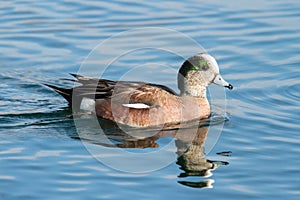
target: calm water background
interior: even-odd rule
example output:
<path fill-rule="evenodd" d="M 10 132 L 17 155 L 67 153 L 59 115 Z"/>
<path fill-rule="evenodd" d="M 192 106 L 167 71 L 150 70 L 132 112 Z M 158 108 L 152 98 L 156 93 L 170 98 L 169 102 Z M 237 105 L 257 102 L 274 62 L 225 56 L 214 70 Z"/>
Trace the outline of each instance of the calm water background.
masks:
<path fill-rule="evenodd" d="M 299 199 L 300 195 L 300 137 L 299 133 L 300 93 L 300 2 L 291 0 L 213 1 L 202 3 L 193 0 L 183 2 L 153 1 L 143 3 L 114 1 L 84 1 L 74 0 L 42 1 L 12 0 L 1 2 L 0 11 L 0 199 L 134 199 Z M 227 111 L 229 118 L 215 147 L 205 158 L 213 160 L 222 160 L 230 164 L 217 168 L 209 179 L 214 180 L 213 188 L 207 189 L 193 188 L 177 183 L 185 180 L 200 181 L 206 178 L 197 176 L 184 178 L 177 177 L 182 171 L 175 162 L 160 170 L 145 174 L 135 174 L 120 172 L 103 165 L 91 156 L 80 140 L 73 139 L 76 135 L 76 130 L 65 101 L 53 92 L 34 82 L 38 80 L 53 82 L 71 72 L 77 72 L 81 63 L 91 50 L 100 42 L 117 33 L 133 28 L 140 28 L 149 26 L 174 29 L 188 35 L 198 42 L 217 58 L 224 77 L 236 87 L 233 91 L 227 92 Z M 217 152 L 230 152 L 230 156 L 221 156 Z M 160 54 L 154 54 L 152 59 L 159 59 Z M 137 63 L 142 61 L 137 56 Z M 114 76 L 116 72 L 107 75 Z M 168 62 L 174 62 L 171 58 Z"/>

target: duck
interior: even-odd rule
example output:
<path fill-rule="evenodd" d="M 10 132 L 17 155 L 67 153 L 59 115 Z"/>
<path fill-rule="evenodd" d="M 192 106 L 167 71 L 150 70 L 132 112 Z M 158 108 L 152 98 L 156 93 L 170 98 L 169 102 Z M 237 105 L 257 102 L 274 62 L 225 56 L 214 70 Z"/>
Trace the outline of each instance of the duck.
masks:
<path fill-rule="evenodd" d="M 112 121 L 118 124 L 125 125 L 131 127 L 142 127 L 165 126 L 200 119 L 209 118 L 210 114 L 210 106 L 206 95 L 207 91 L 207 86 L 213 83 L 232 90 L 233 86 L 224 80 L 220 74 L 219 67 L 215 58 L 207 53 L 198 53 L 184 61 L 178 72 L 177 79 L 178 88 L 181 93 L 178 93 L 166 86 L 154 83 L 134 81 L 116 81 L 105 79 L 92 78 L 70 73 L 74 79 L 62 79 L 76 83 L 72 88 L 65 88 L 45 83 L 44 85 L 52 89 L 62 96 L 74 110 L 89 110 L 98 117 Z"/>

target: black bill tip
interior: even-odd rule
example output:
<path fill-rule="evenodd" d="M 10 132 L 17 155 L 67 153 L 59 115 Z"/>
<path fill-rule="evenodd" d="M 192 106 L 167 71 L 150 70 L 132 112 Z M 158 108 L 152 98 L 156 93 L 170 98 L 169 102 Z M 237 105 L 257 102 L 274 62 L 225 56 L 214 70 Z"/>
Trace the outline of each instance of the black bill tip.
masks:
<path fill-rule="evenodd" d="M 233 87 L 230 83 L 228 86 L 224 86 L 230 90 L 234 89 L 233 88 Z"/>

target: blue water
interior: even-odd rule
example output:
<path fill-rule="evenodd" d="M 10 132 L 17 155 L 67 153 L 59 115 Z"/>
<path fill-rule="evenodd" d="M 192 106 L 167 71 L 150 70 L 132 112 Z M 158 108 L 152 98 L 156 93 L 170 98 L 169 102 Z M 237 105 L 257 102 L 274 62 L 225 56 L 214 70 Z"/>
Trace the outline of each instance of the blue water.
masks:
<path fill-rule="evenodd" d="M 158 1 L 142 2 L 126 1 L 84 1 L 74 0 L 42 1 L 13 0 L 1 2 L 0 13 L 0 199 L 182 199 L 300 199 L 300 160 L 300 137 L 299 133 L 300 89 L 300 2 L 291 0 L 283 1 L 254 0 L 250 1 L 212 1 L 205 3 L 191 0 L 182 2 Z M 187 160 L 197 164 L 191 165 L 180 158 L 176 158 L 180 145 L 184 145 L 184 139 L 178 137 L 169 154 L 174 155 L 174 161 L 162 168 L 145 173 L 131 173 L 117 170 L 99 161 L 98 157 L 110 157 L 109 150 L 95 156 L 87 148 L 102 149 L 104 144 L 94 127 L 82 133 L 87 137 L 80 140 L 69 108 L 64 100 L 52 91 L 40 85 L 40 81 L 63 85 L 69 84 L 58 78 L 69 78 L 68 72 L 76 73 L 87 56 L 96 45 L 108 38 L 123 31 L 146 27 L 160 27 L 178 31 L 192 38 L 200 44 L 217 59 L 224 78 L 236 87 L 231 91 L 226 91 L 227 113 L 213 115 L 218 120 L 210 126 L 215 127 L 221 123 L 225 123 L 221 134 L 211 151 L 204 153 L 202 140 L 198 143 L 193 143 L 195 158 L 188 160 L 191 155 L 185 154 Z M 156 61 L 168 63 L 172 70 L 165 72 L 171 75 L 167 81 L 163 72 L 148 76 L 145 69 L 141 80 L 151 76 L 152 81 L 176 87 L 176 78 L 174 73 L 181 61 L 169 53 L 149 50 L 130 54 L 119 62 L 115 62 L 106 76 L 110 78 L 119 78 L 131 64 L 135 66 L 148 61 Z M 173 141 L 172 132 L 163 133 L 162 136 L 132 141 L 130 137 L 110 129 L 108 133 L 109 139 L 129 151 L 136 153 L 151 152 Z M 184 47 L 183 51 L 191 55 L 198 53 L 175 40 L 166 37 L 162 44 Z M 125 46 L 149 41 L 123 40 L 118 45 Z M 116 157 L 121 167 L 124 162 L 121 157 Z M 218 167 L 213 170 L 207 169 L 213 164 Z M 109 122 L 103 121 L 104 126 L 109 126 Z M 161 154 L 160 160 L 168 159 Z M 133 149 L 133 145 L 140 148 Z"/>

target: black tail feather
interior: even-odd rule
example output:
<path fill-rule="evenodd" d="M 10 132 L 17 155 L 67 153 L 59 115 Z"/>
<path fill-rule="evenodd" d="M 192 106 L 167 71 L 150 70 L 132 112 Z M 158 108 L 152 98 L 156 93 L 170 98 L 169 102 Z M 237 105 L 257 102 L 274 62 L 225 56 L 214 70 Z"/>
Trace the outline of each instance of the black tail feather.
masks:
<path fill-rule="evenodd" d="M 82 77 L 84 76 L 73 73 L 69 73 L 70 75 L 77 79 L 81 77 Z"/>
<path fill-rule="evenodd" d="M 73 89 L 71 88 L 62 88 L 48 84 L 43 83 L 43 85 L 44 85 L 52 89 L 58 93 L 67 100 L 69 104 L 72 104 L 72 97 Z"/>

